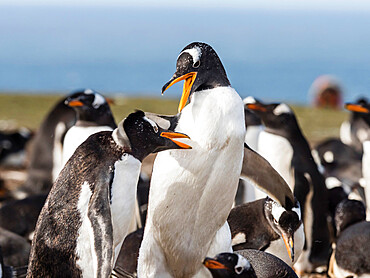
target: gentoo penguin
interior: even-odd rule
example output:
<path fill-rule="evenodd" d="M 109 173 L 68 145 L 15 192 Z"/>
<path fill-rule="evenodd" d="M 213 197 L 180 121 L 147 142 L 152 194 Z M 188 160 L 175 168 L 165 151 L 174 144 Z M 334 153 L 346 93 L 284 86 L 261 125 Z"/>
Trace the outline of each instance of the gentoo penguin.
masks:
<path fill-rule="evenodd" d="M 305 244 L 303 252 L 294 266 L 298 272 L 310 272 L 319 267 L 323 267 L 326 265 L 330 251 L 330 239 L 327 221 L 328 209 L 328 194 L 324 178 L 319 171 L 317 166 L 312 156 L 309 145 L 301 131 L 293 111 L 285 103 L 276 103 L 272 104 L 249 104 L 247 107 L 253 110 L 261 117 L 262 121 L 265 126 L 265 130 L 260 134 L 258 147 L 259 151 L 285 179 L 294 190 L 294 194 L 297 198 L 301 206 L 305 235 Z"/>
<path fill-rule="evenodd" d="M 16 200 L 10 201 L 3 205 L 0 209 L 0 226 L 10 231 L 26 238 L 32 241 L 33 233 L 35 229 L 37 220 L 43 206 L 47 197 L 47 194 L 40 194 L 28 197 L 21 200 Z"/>
<path fill-rule="evenodd" d="M 242 250 L 233 253 L 227 253 L 219 254 L 214 258 L 206 258 L 204 261 L 205 266 L 211 271 L 214 277 L 240 277 L 275 278 L 299 278 L 292 269 L 280 259 L 272 255 L 262 251 L 250 249 Z M 252 268 L 256 276 L 246 276 L 250 273 Z M 244 270 L 250 270 L 247 272 Z"/>
<path fill-rule="evenodd" d="M 76 120 L 76 116 L 73 109 L 65 105 L 66 98 L 63 98 L 55 105 L 44 119 L 34 137 L 31 146 L 30 162 L 27 171 L 27 179 L 25 182 L 13 195 L 20 200 L 30 194 L 44 193 L 48 193 L 53 183 L 62 167 L 62 145 L 65 134 L 70 127 L 73 126 Z M 72 96 L 79 94 L 79 92 L 70 94 Z"/>
<path fill-rule="evenodd" d="M 104 97 L 97 92 L 90 89 L 83 90 L 84 91 L 67 98 L 64 103 L 75 110 L 77 118 L 75 125 L 70 128 L 65 135 L 63 146 L 63 166 L 74 152 L 78 146 L 86 140 L 92 134 L 102 131 L 111 131 L 116 128 L 116 125 L 108 103 Z"/>
<path fill-rule="evenodd" d="M 238 254 L 232 253 L 220 253 L 214 258 L 206 257 L 203 263 L 209 270 L 214 278 L 230 278 L 234 277 L 249 278 L 257 278 L 256 274 L 252 266 L 247 259 L 242 256 Z"/>
<path fill-rule="evenodd" d="M 182 50 L 177 59 L 176 71 L 171 80 L 163 86 L 162 92 L 179 81 L 185 80 L 182 96 L 180 102 L 178 119 L 174 130 L 188 134 L 192 139 L 192 150 L 180 153 L 169 151 L 160 153 L 155 159 L 151 183 L 148 212 L 143 241 L 139 252 L 138 277 L 174 277 L 209 276 L 208 271 L 202 266 L 201 262 L 205 256 L 227 251 L 231 251 L 231 235 L 226 221 L 234 200 L 242 165 L 245 131 L 243 102 L 235 90 L 231 87 L 224 68 L 218 56 L 211 46 L 204 43 L 195 42 L 188 45 Z M 188 98 L 190 102 L 186 105 Z"/>
<path fill-rule="evenodd" d="M 268 197 L 256 201 L 238 206 L 232 209 L 229 215 L 228 220 L 232 236 L 232 240 L 233 250 L 254 249 L 265 251 L 278 257 L 286 263 L 291 266 L 297 261 L 302 251 L 304 243 L 304 234 L 299 203 L 296 201 L 295 206 L 287 210 Z"/>
<path fill-rule="evenodd" d="M 27 277 L 52 277 L 59 276 L 62 272 L 64 277 L 109 277 L 134 214 L 136 187 L 140 172 L 141 162 L 148 154 L 168 149 L 189 149 L 188 145 L 177 141 L 173 138 L 190 138 L 184 134 L 169 132 L 158 127 L 156 123 L 148 119 L 142 111 L 136 111 L 123 120 L 113 132 L 105 131 L 94 134 L 78 147 L 61 172 L 50 192 L 38 220 L 33 240 Z"/>
<path fill-rule="evenodd" d="M 369 247 L 370 237 L 370 222 L 366 222 L 366 213 L 364 204 L 360 201 L 347 199 L 338 204 L 336 211 L 335 220 L 338 236 L 333 253 L 330 260 L 328 275 L 333 278 L 360 277 L 370 277 L 370 251 Z"/>
<path fill-rule="evenodd" d="M 348 110 L 361 114 L 363 114 L 362 118 L 365 120 L 366 118 L 366 126 L 364 126 L 362 131 L 364 135 L 363 146 L 362 169 L 363 176 L 365 181 L 365 192 L 367 211 L 367 219 L 370 220 L 370 103 L 356 104 L 350 104 L 350 103 L 345 106 Z"/>
<path fill-rule="evenodd" d="M 348 121 L 343 122 L 340 128 L 340 138 L 343 143 L 352 146 L 356 151 L 361 152 L 363 151 L 363 143 L 367 138 L 367 130 L 370 123 L 370 115 L 362 113 L 361 111 L 354 110 L 348 109 L 352 112 Z M 360 98 L 352 104 L 358 106 L 366 105 L 369 101 L 365 98 Z"/>
<path fill-rule="evenodd" d="M 7 167 L 14 167 L 19 168 L 25 166 L 26 156 L 26 145 L 29 141 L 33 135 L 31 131 L 26 128 L 20 128 L 19 130 L 11 132 L 0 132 L 0 165 Z"/>
<path fill-rule="evenodd" d="M 258 137 L 263 128 L 262 123 L 258 115 L 246 107 L 248 103 L 253 103 L 260 102 L 251 96 L 249 96 L 243 99 L 246 131 L 246 134 L 244 142 L 252 149 L 257 152 Z M 240 180 L 236 198 L 236 203 L 237 205 L 256 200 L 257 199 L 265 197 L 264 193 L 260 194 L 262 192 L 251 184 L 244 180 Z"/>

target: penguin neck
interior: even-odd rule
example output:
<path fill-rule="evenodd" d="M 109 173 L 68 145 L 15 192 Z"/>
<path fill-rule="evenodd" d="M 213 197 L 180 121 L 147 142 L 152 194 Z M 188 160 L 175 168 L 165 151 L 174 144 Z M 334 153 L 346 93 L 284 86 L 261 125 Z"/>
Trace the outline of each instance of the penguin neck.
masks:
<path fill-rule="evenodd" d="M 112 115 L 110 111 L 103 111 L 98 109 L 93 112 L 95 113 L 80 113 L 76 112 L 77 116 L 76 126 L 108 126 L 112 128 L 112 129 L 116 128 L 116 125 Z"/>
<path fill-rule="evenodd" d="M 231 86 L 231 85 L 225 73 L 222 73 L 218 74 L 212 75 L 212 79 L 205 81 L 194 91 L 197 92 L 205 90 L 209 90 L 214 89 L 220 87 L 226 87 Z"/>
<path fill-rule="evenodd" d="M 132 154 L 132 149 L 130 141 L 126 133 L 123 129 L 119 130 L 117 128 L 113 130 L 112 135 L 114 142 L 121 148 L 122 148 L 125 153 Z"/>

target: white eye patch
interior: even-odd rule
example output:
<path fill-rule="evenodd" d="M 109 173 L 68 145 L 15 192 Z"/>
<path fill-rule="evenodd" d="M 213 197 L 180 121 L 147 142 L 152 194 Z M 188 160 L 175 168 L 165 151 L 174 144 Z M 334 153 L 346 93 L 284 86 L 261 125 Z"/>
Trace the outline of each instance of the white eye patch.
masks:
<path fill-rule="evenodd" d="M 193 60 L 193 65 L 200 60 L 201 55 L 202 53 L 200 48 L 196 46 L 193 48 L 184 50 L 184 51 L 180 53 L 178 57 L 180 57 L 183 53 L 187 53 L 191 55 Z"/>
<path fill-rule="evenodd" d="M 256 101 L 254 97 L 250 96 L 247 97 L 243 99 L 244 104 L 252 104 L 256 103 Z"/>
<path fill-rule="evenodd" d="M 97 93 L 95 93 L 94 96 L 94 100 L 92 104 L 94 108 L 98 108 L 99 107 L 105 103 L 106 103 L 105 98 L 101 95 Z"/>
<path fill-rule="evenodd" d="M 301 211 L 300 206 L 296 207 L 295 207 L 291 210 L 297 213 L 299 220 L 301 220 Z"/>
<path fill-rule="evenodd" d="M 153 128 L 156 133 L 158 132 L 158 127 L 156 123 L 150 119 L 145 116 L 142 118 L 151 124 Z"/>
<path fill-rule="evenodd" d="M 289 107 L 289 106 L 284 103 L 279 104 L 273 111 L 273 114 L 277 116 L 278 116 L 285 113 L 287 114 L 291 114 L 292 112 L 292 111 Z"/>
<path fill-rule="evenodd" d="M 235 272 L 238 274 L 242 273 L 244 270 L 245 269 L 249 269 L 251 267 L 249 261 L 245 258 L 242 256 L 238 254 L 238 260 L 237 264 L 234 268 Z"/>
<path fill-rule="evenodd" d="M 286 211 L 284 208 L 275 202 L 272 202 L 272 214 L 275 220 L 279 221 L 280 217 L 281 217 L 282 213 Z"/>

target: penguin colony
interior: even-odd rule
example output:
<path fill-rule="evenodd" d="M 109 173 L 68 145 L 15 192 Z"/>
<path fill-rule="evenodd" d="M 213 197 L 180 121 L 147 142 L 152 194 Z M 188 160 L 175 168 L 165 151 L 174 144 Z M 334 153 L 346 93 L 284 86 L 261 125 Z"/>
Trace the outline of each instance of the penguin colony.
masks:
<path fill-rule="evenodd" d="M 319 144 L 311 150 L 292 109 L 284 103 L 265 103 L 251 96 L 242 100 L 229 81 L 224 67 L 216 51 L 209 44 L 194 42 L 182 49 L 177 57 L 175 74 L 162 88 L 162 94 L 176 82 L 185 81 L 177 115 L 161 115 L 140 111 L 132 112 L 117 125 L 109 106 L 110 101 L 97 92 L 90 89 L 77 91 L 61 100 L 49 113 L 35 135 L 26 182 L 9 196 L 7 202 L 0 207 L 0 277 L 250 277 L 304 277 L 311 273 L 327 273 L 331 277 L 366 277 L 370 275 L 369 251 L 370 233 L 369 223 L 370 209 L 370 103 L 364 98 L 344 106 L 352 113 L 350 119 L 342 125 L 340 139 L 330 139 Z M 137 199 L 144 200 L 148 198 L 139 196 L 141 163 L 150 153 L 158 153 L 154 163 L 150 186 L 141 187 L 140 194 L 149 195 L 147 214 L 139 216 Z M 137 230 L 138 219 L 145 227 Z"/>

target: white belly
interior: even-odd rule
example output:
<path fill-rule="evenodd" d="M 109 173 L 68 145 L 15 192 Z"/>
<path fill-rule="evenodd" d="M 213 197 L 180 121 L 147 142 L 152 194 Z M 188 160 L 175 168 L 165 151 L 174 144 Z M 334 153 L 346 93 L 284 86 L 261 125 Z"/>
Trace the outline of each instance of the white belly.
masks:
<path fill-rule="evenodd" d="M 79 145 L 83 143 L 89 136 L 98 132 L 105 131 L 110 131 L 114 130 L 111 127 L 107 126 L 94 126 L 88 127 L 72 126 L 67 132 L 64 139 L 63 148 L 63 165 L 62 163 L 63 167 L 69 159 L 73 154 Z"/>
<path fill-rule="evenodd" d="M 258 126 L 248 126 L 246 131 L 245 140 L 245 144 L 246 142 L 248 146 L 254 150 L 257 151 L 258 147 L 258 141 L 259 135 L 263 129 L 264 128 L 260 125 Z"/>
<path fill-rule="evenodd" d="M 131 222 L 134 217 L 134 213 L 136 197 L 136 192 L 141 166 L 141 162 L 132 156 L 125 154 L 120 161 L 115 162 L 115 173 L 112 185 L 111 213 L 113 229 L 114 264 L 117 258 L 124 239 L 128 233 Z"/>
<path fill-rule="evenodd" d="M 363 142 L 363 149 L 362 168 L 363 176 L 365 180 L 365 193 L 367 208 L 367 219 L 369 222 L 370 218 L 370 142 L 369 140 Z"/>
<path fill-rule="evenodd" d="M 140 271 L 140 265 L 157 263 L 144 254 L 149 252 L 151 243 L 147 231 L 151 230 L 154 239 L 160 247 L 167 261 L 168 270 L 175 276 L 184 277 L 193 275 L 202 267 L 201 263 L 208 252 L 218 230 L 224 225 L 233 203 L 240 174 L 243 154 L 243 143 L 245 135 L 243 103 L 235 91 L 229 87 L 224 87 L 195 93 L 191 103 L 185 107 L 180 118 L 176 131 L 183 132 L 190 136 L 193 149 L 166 151 L 158 154 L 154 166 L 151 184 L 150 197 L 146 231 L 139 258 L 139 275 L 146 277 L 147 273 Z"/>
<path fill-rule="evenodd" d="M 291 145 L 288 140 L 281 136 L 277 135 L 264 131 L 262 131 L 259 136 L 258 149 L 258 153 L 264 157 L 271 165 L 284 179 L 293 191 L 294 185 L 294 180 L 292 174 L 291 163 L 293 156 L 293 149 Z"/>

